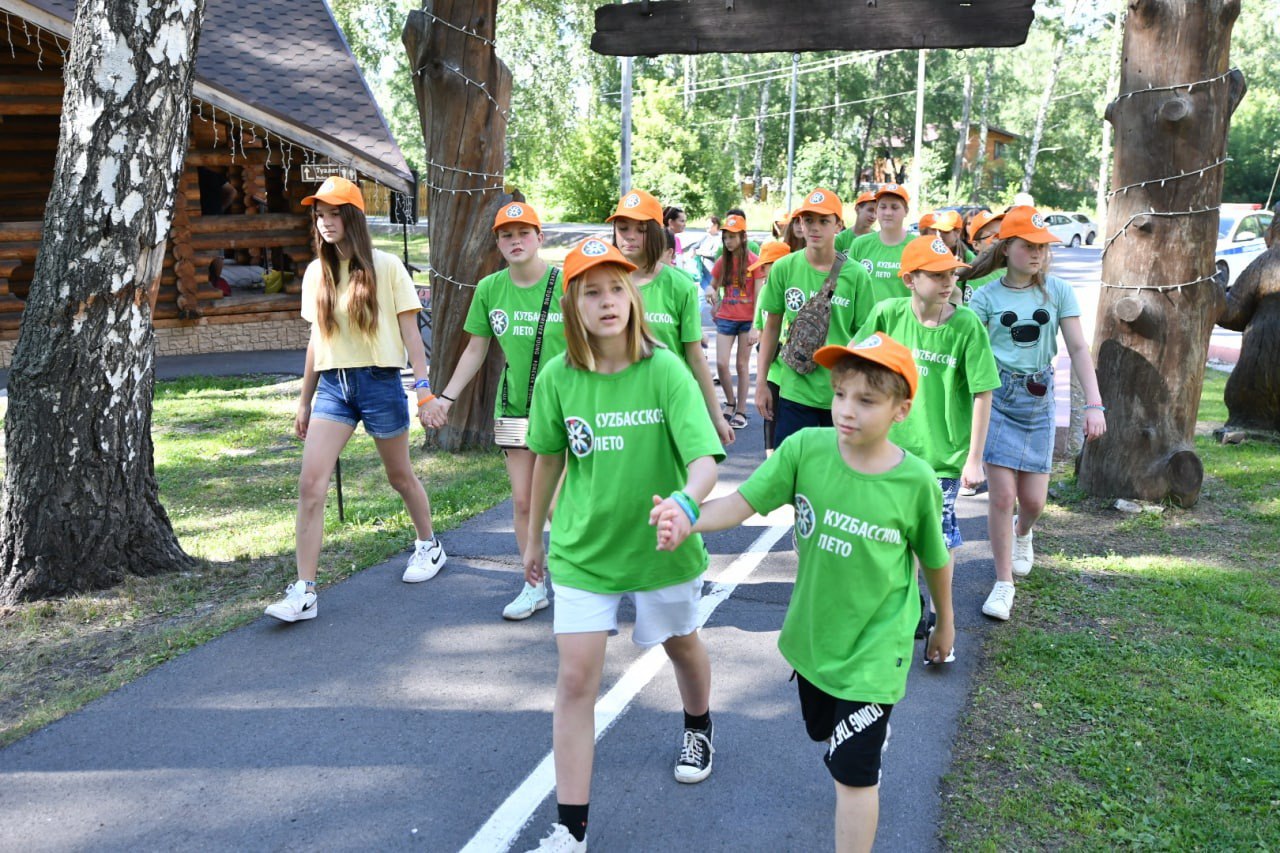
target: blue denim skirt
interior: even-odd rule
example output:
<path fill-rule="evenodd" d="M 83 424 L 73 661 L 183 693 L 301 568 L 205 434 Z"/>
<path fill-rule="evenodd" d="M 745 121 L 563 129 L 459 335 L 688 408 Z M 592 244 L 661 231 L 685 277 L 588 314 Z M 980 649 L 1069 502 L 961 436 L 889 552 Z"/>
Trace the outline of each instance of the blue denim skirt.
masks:
<path fill-rule="evenodd" d="M 1055 425 L 1054 367 L 1051 363 L 1037 373 L 1021 375 L 1000 369 L 1001 386 L 993 392 L 991 417 L 983 457 L 985 463 L 1030 473 L 1050 473 L 1052 465 Z M 1028 390 L 1028 384 L 1045 386 L 1046 392 L 1040 397 Z"/>

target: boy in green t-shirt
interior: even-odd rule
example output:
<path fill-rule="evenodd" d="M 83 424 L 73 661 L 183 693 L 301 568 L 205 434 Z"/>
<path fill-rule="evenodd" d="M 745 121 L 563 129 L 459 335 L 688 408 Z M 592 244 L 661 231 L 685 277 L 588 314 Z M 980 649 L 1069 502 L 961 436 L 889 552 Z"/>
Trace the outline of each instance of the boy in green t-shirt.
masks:
<path fill-rule="evenodd" d="M 906 229 L 906 218 L 909 208 L 909 194 L 905 188 L 893 183 L 882 186 L 876 193 L 876 218 L 880 230 L 856 238 L 850 245 L 848 253 L 849 259 L 861 263 L 870 275 L 876 301 L 910 295 L 897 277 L 903 249 L 911 238 Z"/>
<path fill-rule="evenodd" d="M 938 611 L 937 625 L 927 644 L 926 661 L 944 663 L 955 643 L 951 593 L 952 558 L 940 531 L 941 498 L 933 472 L 926 463 L 888 440 L 890 427 L 908 417 L 919 378 L 910 350 L 886 335 L 874 335 L 861 343 L 819 348 L 814 358 L 830 369 L 835 427 L 806 429 L 792 436 L 733 494 L 703 503 L 695 523 L 655 495 L 651 523 L 657 526 L 658 548 L 671 551 L 691 533 L 726 529 L 792 501 L 796 509 L 795 538 L 799 561 L 794 589 L 778 642 L 780 652 L 795 671 L 803 716 L 811 739 L 829 743 L 825 762 L 836 784 L 836 848 L 870 850 L 876 832 L 881 751 L 887 740 L 889 712 L 904 695 L 915 626 L 920 614 L 912 553 L 927 567 L 926 578 Z"/>

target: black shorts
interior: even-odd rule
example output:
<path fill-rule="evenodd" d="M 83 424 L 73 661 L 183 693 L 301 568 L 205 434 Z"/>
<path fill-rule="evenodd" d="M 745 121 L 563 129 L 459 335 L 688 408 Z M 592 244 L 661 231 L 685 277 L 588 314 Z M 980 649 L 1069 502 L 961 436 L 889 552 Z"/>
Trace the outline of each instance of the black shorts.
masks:
<path fill-rule="evenodd" d="M 888 726 L 892 705 L 845 700 L 829 695 L 797 673 L 793 676 L 797 682 L 802 713 L 809 737 L 815 741 L 829 741 L 829 748 L 824 761 L 834 780 L 849 787 L 869 787 L 879 784 L 882 752 L 888 741 Z"/>

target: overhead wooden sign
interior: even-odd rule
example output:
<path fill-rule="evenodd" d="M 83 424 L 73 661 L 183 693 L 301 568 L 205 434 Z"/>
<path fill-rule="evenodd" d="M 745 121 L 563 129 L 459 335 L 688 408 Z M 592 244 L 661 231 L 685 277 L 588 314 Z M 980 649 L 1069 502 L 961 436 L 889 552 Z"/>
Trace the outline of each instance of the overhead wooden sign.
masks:
<path fill-rule="evenodd" d="M 1013 47 L 1024 43 L 1033 17 L 1034 0 L 806 0 L 798 3 L 772 0 L 642 0 L 597 7 L 591 47 L 598 54 L 626 56 L 651 56 L 663 54 L 738 53 L 993 47 Z"/>
<path fill-rule="evenodd" d="M 329 163 L 303 163 L 301 167 L 301 177 L 304 182 L 321 183 L 331 176 L 337 176 L 345 178 L 353 182 L 357 180 L 357 172 L 354 168 L 344 165 Z"/>

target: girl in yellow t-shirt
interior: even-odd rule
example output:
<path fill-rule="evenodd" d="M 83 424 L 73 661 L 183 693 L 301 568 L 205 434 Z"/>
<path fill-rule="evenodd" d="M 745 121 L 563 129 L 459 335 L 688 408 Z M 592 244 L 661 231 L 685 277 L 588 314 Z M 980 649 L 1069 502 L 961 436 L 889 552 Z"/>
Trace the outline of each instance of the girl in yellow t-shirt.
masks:
<path fill-rule="evenodd" d="M 327 179 L 318 192 L 301 203 L 312 208 L 313 237 L 317 255 L 304 274 L 301 313 L 312 325 L 294 430 L 304 443 L 296 528 L 297 582 L 288 587 L 284 598 L 266 608 L 266 614 L 286 622 L 313 619 L 317 614 L 315 583 L 322 540 L 325 497 L 336 460 L 361 420 L 377 447 L 390 483 L 403 499 L 417 532 L 416 545 L 402 579 L 410 583 L 433 578 L 447 560 L 442 546 L 433 535 L 428 495 L 412 468 L 408 447 L 409 411 L 399 375 L 409 352 L 420 409 L 431 400 L 425 354 L 415 319 L 421 307 L 407 272 L 393 256 L 373 249 L 359 186 L 337 176 Z"/>

